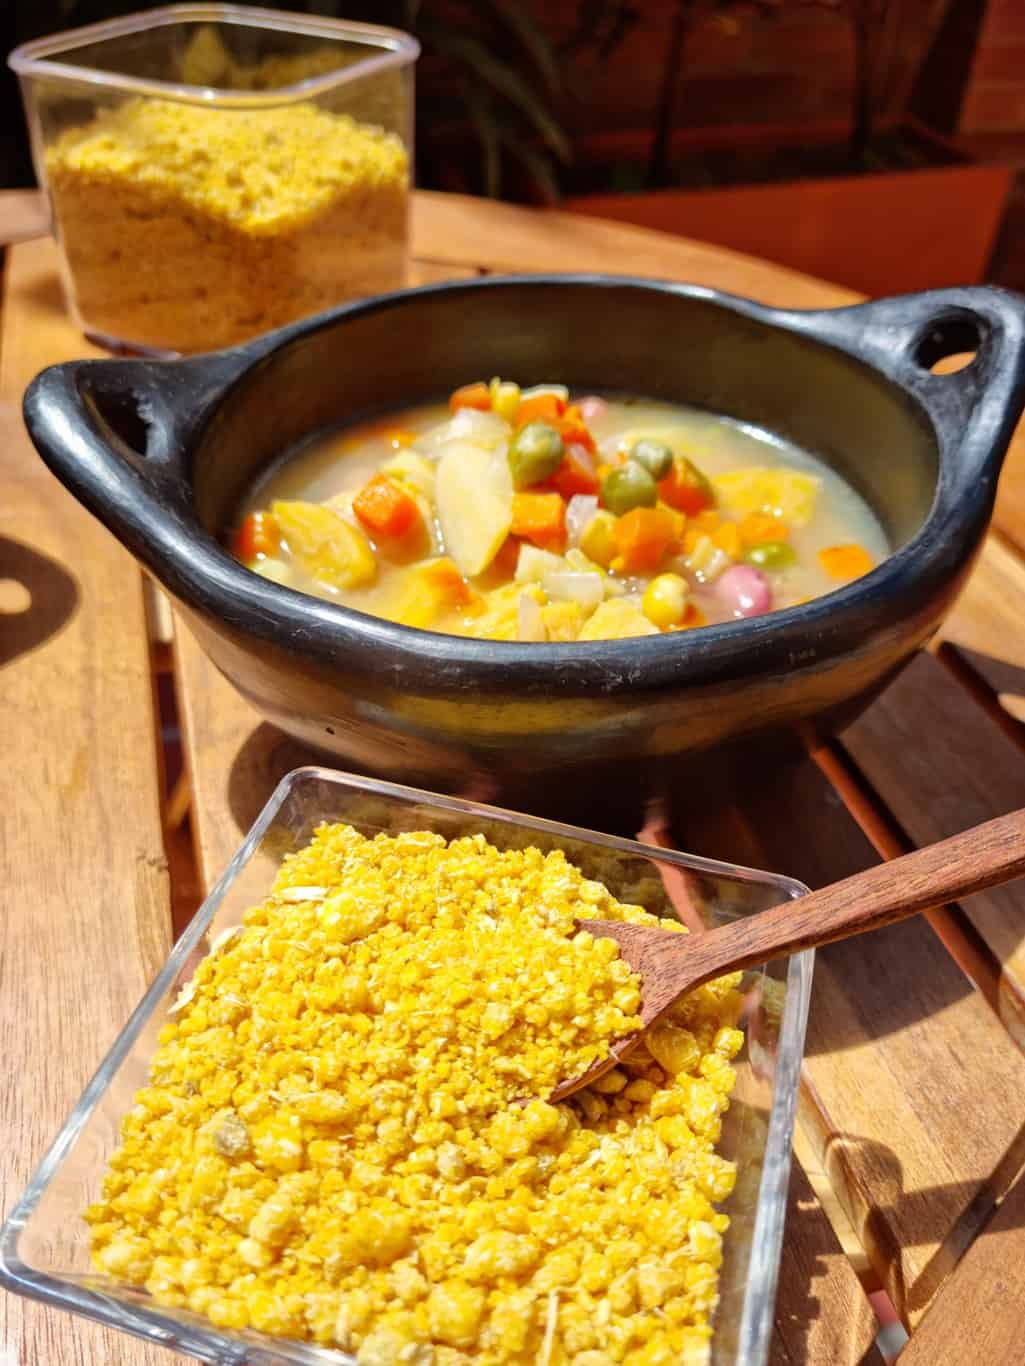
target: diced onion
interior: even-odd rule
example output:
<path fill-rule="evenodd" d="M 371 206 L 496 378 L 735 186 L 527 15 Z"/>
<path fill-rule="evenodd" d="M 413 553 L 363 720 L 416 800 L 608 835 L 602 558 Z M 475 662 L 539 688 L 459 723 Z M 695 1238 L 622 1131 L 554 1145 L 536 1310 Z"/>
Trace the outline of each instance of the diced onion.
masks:
<path fill-rule="evenodd" d="M 569 401 L 569 389 L 565 386 L 557 384 L 541 384 L 521 391 L 521 401 L 549 394 L 553 394 L 565 402 Z"/>
<path fill-rule="evenodd" d="M 521 593 L 518 600 L 518 618 L 517 634 L 520 641 L 540 642 L 545 640 L 546 634 L 540 605 L 530 593 Z"/>
<path fill-rule="evenodd" d="M 604 600 L 604 581 L 602 576 L 595 572 L 560 571 L 546 574 L 542 581 L 542 588 L 553 601 L 574 601 L 586 609 L 594 609 Z"/>
<path fill-rule="evenodd" d="M 273 557 L 265 557 L 254 562 L 251 567 L 253 571 L 268 580 L 282 586 L 291 586 L 293 581 L 290 566 L 283 561 Z"/>
<path fill-rule="evenodd" d="M 564 562 L 559 556 L 529 544 L 523 543 L 520 548 L 514 577 L 516 582 L 523 583 L 540 582 L 546 574 L 559 571 L 565 568 Z"/>
<path fill-rule="evenodd" d="M 510 433 L 509 424 L 496 414 L 463 407 L 450 419 L 425 433 L 418 439 L 417 448 L 434 459 L 440 458 L 447 443 L 454 441 L 467 441 L 486 450 L 495 450 L 507 443 Z"/>
<path fill-rule="evenodd" d="M 598 506 L 598 497 L 591 495 L 577 494 L 570 498 L 566 511 L 566 525 L 569 545 L 574 547 L 579 546 L 584 530 L 596 513 Z"/>
<path fill-rule="evenodd" d="M 569 548 L 565 553 L 563 566 L 565 569 L 583 572 L 601 572 L 601 567 L 592 560 L 579 548 Z"/>

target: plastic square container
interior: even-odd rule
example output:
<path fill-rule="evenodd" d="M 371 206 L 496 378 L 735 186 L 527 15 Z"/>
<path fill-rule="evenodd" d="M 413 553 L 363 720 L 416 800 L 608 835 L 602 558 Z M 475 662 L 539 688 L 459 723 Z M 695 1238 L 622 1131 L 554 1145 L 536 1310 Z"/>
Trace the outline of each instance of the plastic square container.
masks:
<path fill-rule="evenodd" d="M 559 847 L 590 876 L 604 881 L 615 896 L 643 901 L 653 911 L 714 925 L 755 913 L 808 890 L 791 879 L 652 847 L 478 804 L 311 766 L 286 775 L 87 1087 L 0 1233 L 0 1283 L 10 1289 L 209 1362 L 235 1366 L 281 1363 L 309 1366 L 352 1362 L 346 1353 L 254 1333 L 221 1331 L 192 1313 L 159 1307 L 146 1294 L 118 1284 L 92 1270 L 83 1208 L 98 1195 L 107 1159 L 117 1145 L 120 1122 L 146 1078 L 158 1034 L 178 996 L 217 937 L 240 924 L 244 912 L 265 895 L 283 855 L 306 844 L 321 820 L 345 821 L 365 833 L 431 829 L 449 838 L 480 831 L 499 849 L 534 844 L 544 849 Z M 737 1187 L 723 1206 L 729 1216 L 712 1353 L 714 1366 L 762 1366 L 769 1350 L 790 1163 L 790 1147 L 812 974 L 812 954 L 807 952 L 745 973 L 745 1046 L 736 1061 L 737 1084 L 718 1150 L 738 1163 Z"/>
<path fill-rule="evenodd" d="M 406 283 L 414 62 L 420 45 L 406 34 L 386 28 L 232 5 L 184 3 L 32 41 L 16 49 L 8 60 L 21 82 L 39 183 L 48 190 L 71 312 L 87 336 L 111 348 L 170 355 L 218 349 L 348 300 L 400 288 Z"/>

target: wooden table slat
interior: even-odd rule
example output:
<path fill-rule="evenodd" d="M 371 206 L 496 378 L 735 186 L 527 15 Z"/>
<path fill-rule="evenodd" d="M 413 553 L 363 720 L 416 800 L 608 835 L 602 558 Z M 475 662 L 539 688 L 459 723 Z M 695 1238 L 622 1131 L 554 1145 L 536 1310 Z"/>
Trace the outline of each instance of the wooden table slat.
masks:
<path fill-rule="evenodd" d="M 843 746 L 915 844 L 926 844 L 1025 803 L 1025 758 L 1019 745 L 973 701 L 954 676 L 935 659 L 924 654 L 915 659 L 872 708 L 843 734 Z M 1018 882 L 979 893 L 963 902 L 964 913 L 1001 965 L 1000 1004 L 1004 1023 L 1019 1043 L 1025 1044 L 1025 884 Z"/>
<path fill-rule="evenodd" d="M 992 535 L 988 539 L 973 574 L 950 615 L 943 624 L 938 638 L 959 656 L 962 663 L 988 685 L 1005 714 L 1020 724 L 1025 720 L 1025 562 L 1013 548 Z M 1013 481 L 1007 480 L 1003 486 L 1009 494 L 1013 491 Z M 1025 731 L 1012 728 L 1019 739 L 1025 738 Z"/>
<path fill-rule="evenodd" d="M 876 1317 L 848 1259 L 844 1255 L 802 1169 L 794 1163 L 788 1195 L 786 1240 L 778 1287 L 776 1321 L 769 1366 L 807 1366 L 812 1362 L 830 1366 L 885 1366 L 874 1342 L 879 1327 Z"/>
<path fill-rule="evenodd" d="M 502 203 L 422 191 L 415 197 L 412 219 L 413 249 L 415 257 L 452 266 L 472 265 L 490 272 L 590 271 L 690 281 L 792 307 L 821 307 L 859 301 L 856 293 L 779 266 L 719 247 L 648 230 L 557 211 L 537 212 Z"/>
<path fill-rule="evenodd" d="M 818 951 L 804 1067 L 801 1120 L 879 1278 L 901 1315 L 913 1325 L 935 1290 L 936 1257 L 948 1257 L 969 1230 L 977 1229 L 1008 1183 L 1007 1156 L 1017 1142 L 1025 1083 L 1025 1060 L 924 920 L 914 920 Z M 814 887 L 842 878 L 879 860 L 875 851 L 815 762 L 797 751 L 744 795 L 727 822 L 721 815 L 683 820 L 677 835 L 684 848 L 789 873 Z M 987 1077 L 987 1105 L 978 1105 L 980 1076 Z"/>
<path fill-rule="evenodd" d="M 0 860 L 4 869 L 4 1006 L 0 1016 L 4 1136 L 0 1149 L 0 1189 L 5 1210 L 16 1197 L 169 949 L 169 896 L 161 833 L 155 757 L 157 746 L 140 576 L 128 554 L 54 481 L 32 450 L 17 407 L 25 383 L 41 364 L 85 349 L 59 312 L 37 330 L 38 302 L 54 296 L 53 254 L 49 243 L 30 243 L 11 254 L 0 344 L 0 581 L 5 581 L 6 609 L 0 616 L 1 727 L 7 802 L 0 828 Z M 152 1366 L 173 1361 L 171 1354 L 6 1294 L 0 1298 L 0 1360 L 24 1366 L 85 1366 L 97 1362 Z"/>
<path fill-rule="evenodd" d="M 899 1357 L 899 1366 L 964 1366 L 968 1361 L 984 1366 L 1019 1366 L 1025 1357 L 1022 1334 L 1022 1306 L 1025 1301 L 1025 1173 L 1006 1196 L 983 1236 L 967 1251 L 957 1273 L 943 1286 L 925 1319 Z"/>

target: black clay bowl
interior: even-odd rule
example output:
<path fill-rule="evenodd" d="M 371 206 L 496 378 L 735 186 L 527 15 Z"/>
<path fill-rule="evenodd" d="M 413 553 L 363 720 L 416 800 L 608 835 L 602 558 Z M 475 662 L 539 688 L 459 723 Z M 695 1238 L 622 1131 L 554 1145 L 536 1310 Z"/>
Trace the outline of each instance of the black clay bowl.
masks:
<path fill-rule="evenodd" d="M 209 656 L 245 697 L 279 727 L 355 766 L 430 786 L 501 794 L 531 808 L 579 808 L 581 794 L 628 792 L 632 801 L 657 790 L 683 757 L 806 721 L 828 731 L 851 717 L 932 633 L 963 581 L 991 514 L 999 468 L 1023 405 L 1025 300 L 991 288 L 965 288 L 895 298 L 833 311 L 785 312 L 699 288 L 627 279 L 556 276 L 479 280 L 405 292 L 333 311 L 228 351 L 183 361 L 116 360 L 69 363 L 43 372 L 26 393 L 25 415 L 34 442 L 55 474 L 130 550 L 177 601 Z M 269 583 L 236 564 L 217 539 L 258 470 L 311 433 L 380 410 L 439 397 L 470 379 L 491 374 L 637 392 L 723 412 L 792 439 L 832 464 L 876 509 L 895 547 L 892 557 L 861 580 L 808 604 L 749 621 L 658 637 L 580 644 L 491 643 L 405 628 Z M 973 363 L 951 376 L 930 373 L 937 358 L 976 351 Z"/>

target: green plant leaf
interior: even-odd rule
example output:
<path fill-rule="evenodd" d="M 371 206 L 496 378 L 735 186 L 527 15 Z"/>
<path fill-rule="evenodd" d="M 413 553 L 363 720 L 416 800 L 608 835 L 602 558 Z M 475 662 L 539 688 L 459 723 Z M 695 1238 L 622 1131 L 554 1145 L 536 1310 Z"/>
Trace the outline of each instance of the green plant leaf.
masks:
<path fill-rule="evenodd" d="M 409 30 L 415 30 L 418 24 L 422 7 L 422 0 L 404 0 L 402 15 L 402 26 Z"/>
<path fill-rule="evenodd" d="M 572 151 L 565 133 L 553 115 L 536 96 L 524 79 L 507 63 L 493 57 L 476 39 L 439 33 L 436 29 L 432 35 L 432 45 L 443 55 L 461 64 L 467 72 L 480 78 L 521 111 L 554 154 L 566 164 L 572 159 Z"/>
<path fill-rule="evenodd" d="M 485 5 L 513 32 L 540 72 L 549 90 L 554 93 L 561 88 L 562 81 L 557 56 L 547 36 L 534 21 L 533 17 L 518 0 L 484 0 Z"/>
<path fill-rule="evenodd" d="M 465 89 L 464 94 L 467 113 L 475 135 L 481 147 L 484 194 L 490 198 L 499 198 L 501 189 L 501 147 L 499 123 L 489 101 L 471 89 Z"/>
<path fill-rule="evenodd" d="M 523 164 L 539 187 L 549 205 L 556 205 L 561 202 L 561 191 L 551 158 L 523 141 L 507 130 L 503 130 L 501 137 L 502 144 L 512 156 Z"/>

